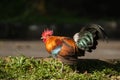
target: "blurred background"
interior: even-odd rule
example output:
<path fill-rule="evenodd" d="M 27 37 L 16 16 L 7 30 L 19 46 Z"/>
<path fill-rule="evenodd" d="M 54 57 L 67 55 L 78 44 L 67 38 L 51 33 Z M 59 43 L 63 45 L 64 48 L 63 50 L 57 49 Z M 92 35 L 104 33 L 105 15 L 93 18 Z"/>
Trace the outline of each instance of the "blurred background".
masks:
<path fill-rule="evenodd" d="M 109 39 L 109 43 L 106 43 L 101 41 L 99 45 L 95 55 L 91 56 L 91 54 L 88 55 L 84 58 L 119 58 L 120 56 L 120 34 L 120 15 L 119 8 L 120 6 L 118 1 L 114 0 L 63 0 L 0 0 L 0 56 L 6 56 L 10 55 L 12 56 L 22 54 L 29 56 L 45 57 L 49 55 L 47 53 L 44 48 L 44 44 L 42 43 L 40 39 L 42 31 L 46 28 L 49 28 L 54 30 L 54 34 L 57 35 L 62 35 L 66 36 L 71 37 L 77 32 L 85 25 L 91 23 L 95 23 L 100 25 L 105 28 L 106 33 L 107 32 Z"/>

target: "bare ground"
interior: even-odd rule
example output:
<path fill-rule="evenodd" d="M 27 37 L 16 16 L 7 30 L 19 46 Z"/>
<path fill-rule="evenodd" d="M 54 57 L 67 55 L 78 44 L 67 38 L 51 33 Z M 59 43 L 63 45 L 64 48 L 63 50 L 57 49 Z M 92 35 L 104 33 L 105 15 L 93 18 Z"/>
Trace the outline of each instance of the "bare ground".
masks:
<path fill-rule="evenodd" d="M 47 57 L 50 55 L 46 52 L 44 44 L 40 41 L 0 41 L 0 56 L 13 56 L 24 55 L 30 57 Z M 83 59 L 83 58 L 90 59 L 120 59 L 120 41 L 110 41 L 107 43 L 103 41 L 99 41 L 99 43 L 96 50 L 95 50 L 91 53 L 87 53 L 86 51 L 86 55 L 83 57 L 79 57 Z"/>

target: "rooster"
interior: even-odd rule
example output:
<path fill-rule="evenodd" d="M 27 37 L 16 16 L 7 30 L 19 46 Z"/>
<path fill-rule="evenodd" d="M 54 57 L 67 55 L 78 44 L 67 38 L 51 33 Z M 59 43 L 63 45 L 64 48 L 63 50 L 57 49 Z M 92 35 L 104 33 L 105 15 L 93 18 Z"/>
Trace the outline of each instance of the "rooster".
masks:
<path fill-rule="evenodd" d="M 44 32 L 42 32 L 42 36 L 41 38 L 43 41 L 45 45 L 46 49 L 48 52 L 48 53 L 52 54 L 53 57 L 58 59 L 62 61 L 64 63 L 69 64 L 73 64 L 77 62 L 78 58 L 78 57 L 83 56 L 85 55 L 85 51 L 90 52 L 91 52 L 96 49 L 96 47 L 98 43 L 97 39 L 98 41 L 100 38 L 105 39 L 107 38 L 106 34 L 104 30 L 100 25 L 96 24 L 90 24 L 86 26 L 81 29 L 80 32 L 74 34 L 73 38 L 61 36 L 54 36 L 53 34 L 53 30 L 49 30 L 49 29 L 44 30 Z"/>

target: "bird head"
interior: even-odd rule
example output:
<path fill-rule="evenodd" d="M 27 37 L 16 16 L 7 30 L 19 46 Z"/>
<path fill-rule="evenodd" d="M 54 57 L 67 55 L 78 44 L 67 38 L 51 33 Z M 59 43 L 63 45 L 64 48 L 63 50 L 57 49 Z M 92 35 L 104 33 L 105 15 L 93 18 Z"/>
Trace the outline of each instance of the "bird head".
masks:
<path fill-rule="evenodd" d="M 42 38 L 44 43 L 48 37 L 53 35 L 53 30 L 52 30 L 47 29 L 43 31 L 41 37 L 42 35 L 41 40 Z"/>

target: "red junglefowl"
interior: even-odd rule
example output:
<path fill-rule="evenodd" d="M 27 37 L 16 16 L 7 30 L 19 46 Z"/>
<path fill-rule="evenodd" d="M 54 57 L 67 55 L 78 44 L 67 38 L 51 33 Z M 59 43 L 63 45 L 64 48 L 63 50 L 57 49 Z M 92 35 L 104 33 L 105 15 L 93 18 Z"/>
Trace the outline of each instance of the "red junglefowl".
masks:
<path fill-rule="evenodd" d="M 46 49 L 48 52 L 48 53 L 52 54 L 53 57 L 56 58 L 60 59 L 63 63 L 69 64 L 73 64 L 76 63 L 79 56 L 84 56 L 85 52 L 85 51 L 92 52 L 92 50 L 96 49 L 97 44 L 98 44 L 97 40 L 101 39 L 99 38 L 105 39 L 107 38 L 103 28 L 99 25 L 95 24 L 90 24 L 86 26 L 81 29 L 80 32 L 79 32 L 75 34 L 74 33 L 73 39 L 69 37 L 59 36 L 53 36 L 53 30 L 48 30 L 50 29 L 44 30 L 44 32 L 42 34 L 41 40 L 42 39 L 45 45 Z"/>

